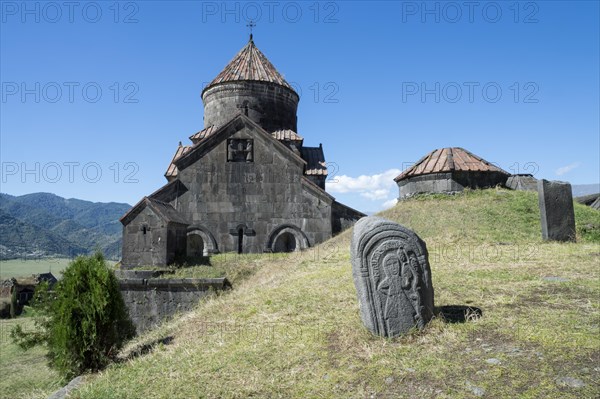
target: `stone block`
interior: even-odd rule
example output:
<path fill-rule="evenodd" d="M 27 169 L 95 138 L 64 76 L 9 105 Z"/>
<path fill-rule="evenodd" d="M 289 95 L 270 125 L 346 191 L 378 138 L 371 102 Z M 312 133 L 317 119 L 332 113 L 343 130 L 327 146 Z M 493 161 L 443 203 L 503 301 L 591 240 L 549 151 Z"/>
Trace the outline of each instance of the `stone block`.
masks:
<path fill-rule="evenodd" d="M 571 186 L 568 182 L 552 181 L 543 179 L 537 181 L 539 207 L 541 219 L 542 238 L 545 240 L 564 241 L 575 241 L 576 237 L 573 201 Z"/>
<path fill-rule="evenodd" d="M 537 191 L 537 180 L 530 174 L 518 174 L 509 176 L 506 183 L 506 187 L 514 190 L 527 191 Z"/>
<path fill-rule="evenodd" d="M 366 217 L 359 220 L 355 226 L 351 244 L 351 256 L 353 276 L 360 308 L 360 315 L 363 323 L 373 334 L 386 337 L 394 337 L 405 333 L 414 328 L 422 329 L 432 318 L 434 310 L 434 295 L 426 245 L 414 232 L 394 222 L 378 217 Z"/>

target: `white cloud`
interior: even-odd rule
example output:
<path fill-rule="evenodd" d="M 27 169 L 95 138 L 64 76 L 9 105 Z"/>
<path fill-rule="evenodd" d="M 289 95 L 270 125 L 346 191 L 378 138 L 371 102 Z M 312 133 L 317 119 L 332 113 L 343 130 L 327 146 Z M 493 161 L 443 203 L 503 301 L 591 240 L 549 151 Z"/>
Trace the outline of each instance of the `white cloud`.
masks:
<path fill-rule="evenodd" d="M 390 208 L 396 205 L 398 201 L 396 198 L 394 198 L 392 199 L 387 201 L 382 204 L 382 209 L 385 210 Z"/>
<path fill-rule="evenodd" d="M 561 176 L 568 173 L 569 172 L 578 167 L 581 165 L 581 162 L 577 162 L 558 168 L 555 172 L 557 176 Z"/>
<path fill-rule="evenodd" d="M 397 190 L 397 186 L 393 179 L 401 172 L 399 169 L 390 169 L 380 174 L 370 175 L 363 175 L 356 177 L 351 177 L 346 175 L 334 176 L 332 180 L 327 182 L 327 191 L 331 193 L 357 193 L 366 198 L 373 200 L 379 200 L 389 198 L 393 190 Z"/>
<path fill-rule="evenodd" d="M 371 191 L 361 192 L 360 195 L 366 198 L 373 200 L 385 199 L 389 197 L 390 191 L 390 189 L 386 188 L 381 188 L 383 189 L 378 189 Z"/>

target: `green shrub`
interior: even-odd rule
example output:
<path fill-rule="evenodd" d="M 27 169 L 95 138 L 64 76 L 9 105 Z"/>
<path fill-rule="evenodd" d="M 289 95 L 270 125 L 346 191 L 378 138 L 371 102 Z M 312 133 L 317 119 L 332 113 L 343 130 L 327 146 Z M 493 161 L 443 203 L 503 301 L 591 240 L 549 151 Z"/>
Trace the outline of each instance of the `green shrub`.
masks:
<path fill-rule="evenodd" d="M 49 364 L 67 379 L 87 371 L 95 371 L 101 369 L 114 359 L 118 351 L 126 340 L 134 336 L 135 330 L 128 316 L 127 311 L 119 290 L 118 282 L 112 271 L 108 268 L 102 255 L 98 253 L 89 257 L 78 257 L 65 269 L 63 277 L 54 287 L 54 292 L 48 290 L 48 284 L 42 284 L 36 291 L 33 307 L 42 316 L 37 318 L 35 331 L 25 332 L 17 326 L 11 334 L 18 345 L 25 349 L 40 344 L 47 345 Z"/>

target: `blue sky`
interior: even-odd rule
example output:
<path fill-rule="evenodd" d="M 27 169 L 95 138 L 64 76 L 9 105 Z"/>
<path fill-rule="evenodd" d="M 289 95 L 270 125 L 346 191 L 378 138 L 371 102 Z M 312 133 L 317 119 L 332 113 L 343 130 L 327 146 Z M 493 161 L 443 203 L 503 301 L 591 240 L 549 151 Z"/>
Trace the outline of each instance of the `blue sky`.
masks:
<path fill-rule="evenodd" d="M 309 147 L 322 143 L 333 175 L 327 189 L 339 200 L 363 211 L 377 211 L 390 204 L 398 193 L 391 178 L 434 148 L 461 146 L 513 173 L 534 172 L 536 177 L 585 184 L 600 182 L 599 70 L 599 2 L 378 2 L 198 2 L 192 1 L 84 2 L 1 2 L 0 44 L 2 192 L 15 195 L 43 191 L 90 200 L 134 203 L 164 184 L 164 173 L 179 141 L 189 143 L 187 137 L 203 127 L 202 89 L 248 41 L 247 19 L 256 19 L 255 43 L 301 95 L 297 128 Z"/>

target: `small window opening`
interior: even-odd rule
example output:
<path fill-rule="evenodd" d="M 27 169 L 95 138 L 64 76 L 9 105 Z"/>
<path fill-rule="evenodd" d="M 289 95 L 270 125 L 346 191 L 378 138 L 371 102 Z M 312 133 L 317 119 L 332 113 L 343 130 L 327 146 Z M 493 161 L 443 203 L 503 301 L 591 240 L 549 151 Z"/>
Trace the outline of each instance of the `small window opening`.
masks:
<path fill-rule="evenodd" d="M 242 254 L 243 252 L 243 242 L 244 232 L 242 228 L 240 227 L 238 230 L 238 254 Z"/>

